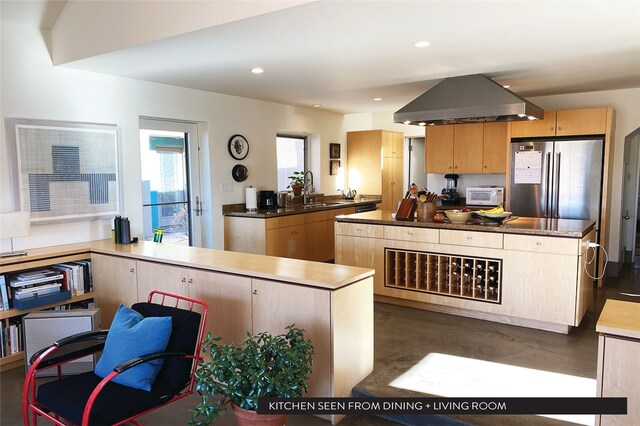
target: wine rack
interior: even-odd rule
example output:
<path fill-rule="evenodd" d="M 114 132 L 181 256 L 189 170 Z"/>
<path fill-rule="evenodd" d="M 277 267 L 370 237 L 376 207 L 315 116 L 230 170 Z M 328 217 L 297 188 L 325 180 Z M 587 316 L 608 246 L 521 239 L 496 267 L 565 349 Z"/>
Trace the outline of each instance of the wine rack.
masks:
<path fill-rule="evenodd" d="M 501 290 L 502 260 L 467 256 L 456 256 L 434 253 L 385 248 L 385 286 L 389 287 L 448 296 L 464 298 L 501 304 Z"/>

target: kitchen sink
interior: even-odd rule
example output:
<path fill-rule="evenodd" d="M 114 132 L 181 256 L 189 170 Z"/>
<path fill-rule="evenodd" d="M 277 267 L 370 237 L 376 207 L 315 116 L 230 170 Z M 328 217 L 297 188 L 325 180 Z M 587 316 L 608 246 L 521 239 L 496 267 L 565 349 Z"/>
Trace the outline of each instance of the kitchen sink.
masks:
<path fill-rule="evenodd" d="M 317 203 L 313 203 L 305 204 L 304 203 L 303 208 L 313 208 L 327 206 L 332 206 L 340 204 L 341 203 L 335 203 L 315 202 Z"/>

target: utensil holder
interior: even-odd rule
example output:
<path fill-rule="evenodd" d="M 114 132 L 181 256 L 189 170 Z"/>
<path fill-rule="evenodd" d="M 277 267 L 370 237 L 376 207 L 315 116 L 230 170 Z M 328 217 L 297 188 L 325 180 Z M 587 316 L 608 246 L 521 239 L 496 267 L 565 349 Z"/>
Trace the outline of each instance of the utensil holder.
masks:
<path fill-rule="evenodd" d="M 424 202 L 419 204 L 418 203 L 416 217 L 418 222 L 433 222 L 433 217 L 437 211 L 437 207 L 435 202 Z"/>

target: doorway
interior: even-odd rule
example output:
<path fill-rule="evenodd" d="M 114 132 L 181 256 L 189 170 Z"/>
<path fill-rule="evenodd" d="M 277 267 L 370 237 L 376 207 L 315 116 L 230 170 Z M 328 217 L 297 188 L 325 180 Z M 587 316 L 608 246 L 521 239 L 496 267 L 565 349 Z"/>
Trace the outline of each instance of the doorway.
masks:
<path fill-rule="evenodd" d="M 411 183 L 415 183 L 420 188 L 427 187 L 427 176 L 424 170 L 425 146 L 425 137 L 405 137 L 405 146 L 404 151 L 409 154 L 405 156 L 405 171 L 404 175 L 407 180 L 404 184 L 404 188 L 408 188 Z"/>
<path fill-rule="evenodd" d="M 640 255 L 640 219 L 639 215 L 640 211 L 640 128 L 639 128 L 625 137 L 624 154 L 623 184 L 622 201 L 622 216 L 620 237 L 623 254 L 624 263 L 634 263 L 634 257 Z"/>
<path fill-rule="evenodd" d="M 200 191 L 200 174 L 198 136 L 196 123 L 149 118 L 139 118 L 140 138 L 143 224 L 145 240 L 179 245 L 202 246 L 202 201 Z"/>

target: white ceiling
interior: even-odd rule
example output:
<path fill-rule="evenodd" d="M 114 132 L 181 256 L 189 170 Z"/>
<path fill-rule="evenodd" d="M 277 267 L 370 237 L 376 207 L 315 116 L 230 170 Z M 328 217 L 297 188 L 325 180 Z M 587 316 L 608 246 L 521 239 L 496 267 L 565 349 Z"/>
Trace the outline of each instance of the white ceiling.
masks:
<path fill-rule="evenodd" d="M 317 103 L 327 110 L 347 113 L 397 110 L 445 77 L 481 73 L 502 84 L 510 84 L 512 91 L 526 97 L 554 94 L 640 87 L 640 1 L 415 1 L 317 1 L 84 59 L 63 66 L 268 101 L 307 107 Z M 430 47 L 418 49 L 413 44 L 421 40 L 432 42 Z M 254 75 L 248 71 L 256 65 L 265 69 L 262 75 Z M 382 101 L 374 102 L 373 97 L 382 97 Z"/>

